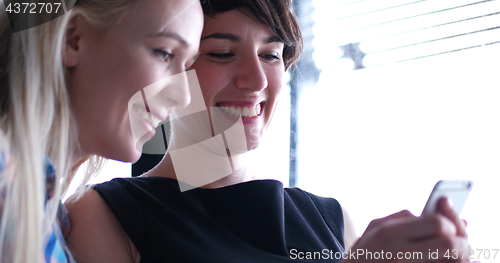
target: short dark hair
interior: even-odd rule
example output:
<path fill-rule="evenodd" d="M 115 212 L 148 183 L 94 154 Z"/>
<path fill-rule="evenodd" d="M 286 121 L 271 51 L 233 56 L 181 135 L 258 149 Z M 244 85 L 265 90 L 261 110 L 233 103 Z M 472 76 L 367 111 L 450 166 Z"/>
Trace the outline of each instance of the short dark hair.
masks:
<path fill-rule="evenodd" d="M 285 69 L 288 70 L 299 58 L 302 51 L 303 42 L 301 33 L 297 18 L 293 12 L 292 5 L 290 0 L 201 0 L 203 8 L 204 14 L 213 17 L 220 13 L 236 9 L 244 8 L 248 8 L 259 21 L 269 26 L 275 35 L 284 43 L 283 58 Z"/>

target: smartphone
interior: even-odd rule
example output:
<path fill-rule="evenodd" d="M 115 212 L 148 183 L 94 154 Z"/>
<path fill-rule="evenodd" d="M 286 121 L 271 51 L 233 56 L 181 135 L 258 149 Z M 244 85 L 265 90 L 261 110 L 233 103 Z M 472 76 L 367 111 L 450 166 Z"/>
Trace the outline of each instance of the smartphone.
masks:
<path fill-rule="evenodd" d="M 459 214 L 463 207 L 466 201 L 473 186 L 473 180 L 441 180 L 436 183 L 429 197 L 421 215 L 428 215 L 438 213 L 438 202 L 441 197 L 447 197 L 452 200 L 455 211 Z"/>

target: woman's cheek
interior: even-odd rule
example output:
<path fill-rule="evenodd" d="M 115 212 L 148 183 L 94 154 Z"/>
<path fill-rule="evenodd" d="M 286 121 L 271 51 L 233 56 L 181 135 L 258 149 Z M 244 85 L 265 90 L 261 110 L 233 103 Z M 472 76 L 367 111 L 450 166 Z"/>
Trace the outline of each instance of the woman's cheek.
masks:
<path fill-rule="evenodd" d="M 211 70 L 204 70 L 196 71 L 197 73 L 202 93 L 206 101 L 209 98 L 213 99 L 223 88 L 227 86 L 225 82 L 231 81 L 231 77 L 226 74 L 222 74 L 218 72 L 226 72 L 222 69 L 215 68 Z M 198 72 L 210 72 L 211 74 L 198 75 Z"/>
<path fill-rule="evenodd" d="M 270 89 L 271 96 L 279 96 L 283 87 L 283 83 L 281 77 L 277 78 L 273 78 L 268 80 L 269 86 L 268 88 Z"/>

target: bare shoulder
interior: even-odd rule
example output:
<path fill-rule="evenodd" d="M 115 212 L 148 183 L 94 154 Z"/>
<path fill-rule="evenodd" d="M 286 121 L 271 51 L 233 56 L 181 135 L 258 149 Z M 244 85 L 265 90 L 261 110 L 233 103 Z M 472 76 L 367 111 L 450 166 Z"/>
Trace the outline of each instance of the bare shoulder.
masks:
<path fill-rule="evenodd" d="M 354 223 L 352 219 L 346 209 L 342 206 L 342 210 L 344 222 L 344 242 L 346 251 L 350 249 L 358 239 L 359 237 L 356 230 L 354 226 Z"/>
<path fill-rule="evenodd" d="M 94 263 L 103 262 L 140 262 L 140 257 L 137 250 L 113 213 L 101 196 L 94 190 L 89 190 L 83 197 L 75 201 L 69 201 L 65 203 L 68 209 L 71 226 L 71 230 L 66 239 L 67 244 L 76 261 L 81 263 L 90 262 Z"/>

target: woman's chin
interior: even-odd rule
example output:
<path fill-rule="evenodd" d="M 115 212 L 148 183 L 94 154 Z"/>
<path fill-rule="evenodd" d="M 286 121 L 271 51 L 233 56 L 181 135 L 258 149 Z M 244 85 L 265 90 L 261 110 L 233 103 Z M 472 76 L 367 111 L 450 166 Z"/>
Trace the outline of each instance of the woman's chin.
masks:
<path fill-rule="evenodd" d="M 123 151 L 120 155 L 119 158 L 111 158 L 118 161 L 128 163 L 133 163 L 137 162 L 140 158 L 142 154 L 143 153 L 132 147 L 128 147 L 128 149 L 123 149 Z"/>
<path fill-rule="evenodd" d="M 131 163 L 132 163 L 132 164 L 138 161 L 140 158 L 142 154 L 141 152 L 135 151 L 133 152 L 135 153 L 131 155 L 129 160 L 125 161 Z"/>
<path fill-rule="evenodd" d="M 249 137 L 247 132 L 247 150 L 250 151 L 257 149 L 260 146 L 261 142 L 261 136 L 255 135 L 250 135 Z"/>
<path fill-rule="evenodd" d="M 251 151 L 256 150 L 259 146 L 259 144 L 249 144 L 248 147 L 248 149 L 246 150 Z"/>

